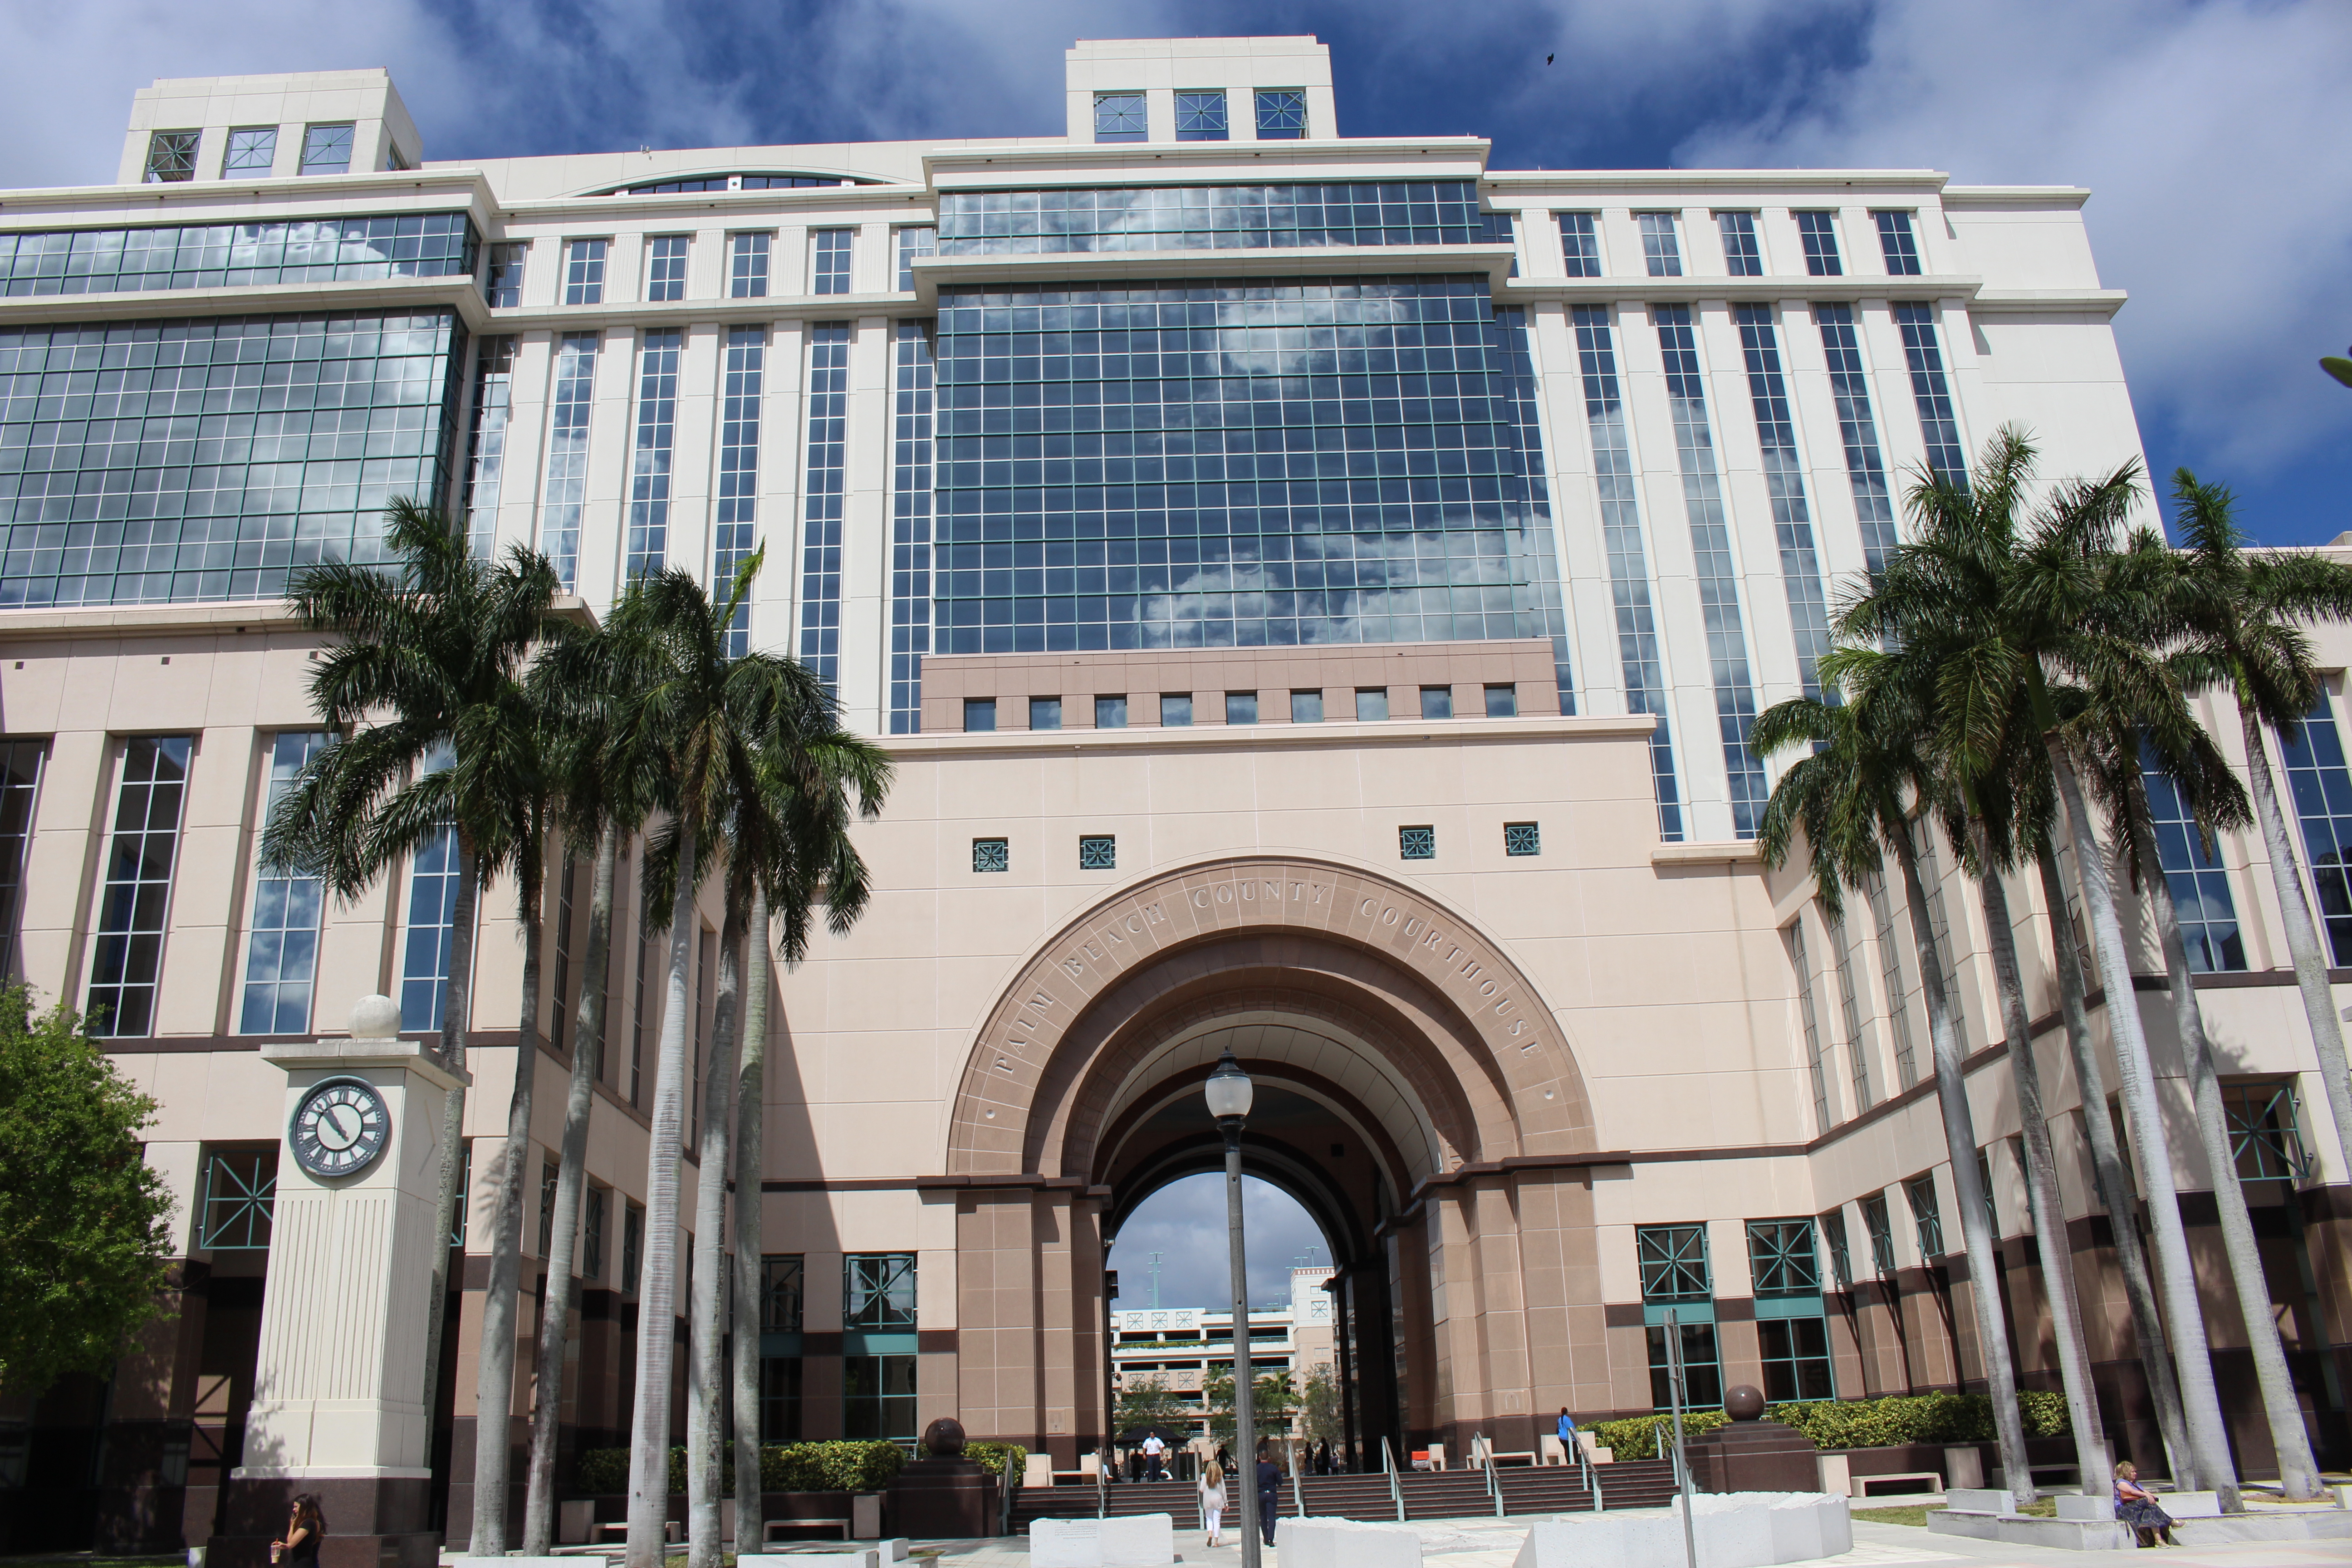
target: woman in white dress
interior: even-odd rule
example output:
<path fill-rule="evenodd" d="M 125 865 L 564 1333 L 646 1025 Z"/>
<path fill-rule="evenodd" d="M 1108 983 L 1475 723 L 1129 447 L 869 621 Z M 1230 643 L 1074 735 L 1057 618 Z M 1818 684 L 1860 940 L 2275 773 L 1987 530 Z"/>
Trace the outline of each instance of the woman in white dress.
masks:
<path fill-rule="evenodd" d="M 1221 1546 L 1221 1517 L 1228 1503 L 1223 1471 L 1213 1459 L 1208 1463 L 1198 1484 L 1198 1494 L 1205 1522 L 1207 1546 L 1213 1548 Z"/>

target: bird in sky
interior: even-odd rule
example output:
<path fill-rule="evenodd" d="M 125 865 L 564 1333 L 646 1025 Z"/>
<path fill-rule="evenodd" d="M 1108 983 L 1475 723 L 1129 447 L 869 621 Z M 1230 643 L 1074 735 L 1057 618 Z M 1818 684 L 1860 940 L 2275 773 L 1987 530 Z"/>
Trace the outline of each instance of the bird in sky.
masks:
<path fill-rule="evenodd" d="M 1555 54 L 1548 52 L 1546 59 L 1547 66 L 1552 65 L 1555 58 Z"/>

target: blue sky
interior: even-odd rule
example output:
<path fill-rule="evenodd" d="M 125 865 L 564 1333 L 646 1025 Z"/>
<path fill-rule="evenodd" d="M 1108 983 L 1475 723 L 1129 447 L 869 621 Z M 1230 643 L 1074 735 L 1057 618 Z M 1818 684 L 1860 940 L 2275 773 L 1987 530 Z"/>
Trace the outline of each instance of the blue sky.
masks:
<path fill-rule="evenodd" d="M 1210 0 L 882 0 L 856 5 L 635 0 L 80 0 L 75 5 L 0 5 L 0 187 L 110 179 L 131 91 L 154 78 L 381 65 L 392 69 L 436 160 L 662 145 L 1056 133 L 1061 52 L 1075 37 L 1310 32 L 1332 46 L 1343 133 L 1476 132 L 1494 139 L 1496 166 L 1816 165 L 1938 167 L 1964 181 L 2084 184 L 2095 193 L 2085 213 L 2105 282 L 2133 293 L 2116 327 L 2151 468 L 2161 477 L 2183 462 L 2240 491 L 2242 521 L 2267 542 L 2322 542 L 2352 526 L 2352 393 L 2323 377 L 2315 360 L 2352 344 L 2351 6 L 2343 0 L 1492 0 L 1477 6 L 1370 0 L 1352 5 Z"/>

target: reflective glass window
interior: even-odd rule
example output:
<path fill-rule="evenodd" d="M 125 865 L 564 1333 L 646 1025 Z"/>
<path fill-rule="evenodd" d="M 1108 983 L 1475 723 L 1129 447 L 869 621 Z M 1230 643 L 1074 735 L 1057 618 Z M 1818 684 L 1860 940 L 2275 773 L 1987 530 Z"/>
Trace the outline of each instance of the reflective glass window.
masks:
<path fill-rule="evenodd" d="M 566 246 L 563 303 L 570 305 L 593 305 L 601 303 L 609 241 L 600 238 L 571 240 Z"/>
<path fill-rule="evenodd" d="M 1095 722 L 1097 729 L 1112 729 L 1128 727 L 1128 700 L 1125 695 L 1107 696 L 1097 696 L 1095 701 Z"/>
<path fill-rule="evenodd" d="M 2352 966 L 2352 776 L 2327 694 L 2323 689 L 2304 721 L 2278 734 L 2289 792 L 2301 827 L 2305 851 L 2334 966 Z"/>
<path fill-rule="evenodd" d="M 1556 215 L 1561 237 L 1566 275 L 1572 278 L 1582 277 L 1597 278 L 1602 275 L 1594 213 L 1588 212 L 1562 212 Z"/>
<path fill-rule="evenodd" d="M 470 550 L 478 557 L 487 559 L 494 552 L 498 508 L 502 489 L 507 440 L 512 409 L 512 379 L 519 340 L 509 334 L 478 339 L 462 504 Z"/>
<path fill-rule="evenodd" d="M 643 333 L 639 343 L 637 403 L 627 511 L 625 574 L 633 576 L 661 570 L 666 562 L 680 357 L 683 352 L 682 329 L 653 329 Z"/>
<path fill-rule="evenodd" d="M 813 292 L 819 295 L 845 294 L 853 292 L 852 258 L 855 231 L 848 228 L 827 228 L 813 231 Z"/>
<path fill-rule="evenodd" d="M 520 306 L 525 265 L 530 245 L 522 242 L 502 242 L 489 247 L 484 288 L 486 302 L 493 308 L 514 308 Z"/>
<path fill-rule="evenodd" d="M 0 978 L 18 978 L 20 966 L 16 945 L 20 934 L 26 857 L 49 743 L 46 739 L 25 738 L 0 742 Z"/>
<path fill-rule="evenodd" d="M 837 323 L 814 323 L 807 329 L 808 358 L 803 403 L 806 419 L 804 466 L 801 659 L 833 689 L 839 678 L 842 533 L 845 485 L 847 380 L 851 327 Z"/>
<path fill-rule="evenodd" d="M 1948 382 L 1937 334 L 1936 306 L 1930 301 L 1896 301 L 1892 310 L 1904 343 L 1928 465 L 1937 477 L 1965 489 L 1968 485 L 1966 455 L 1958 430 L 1955 404 Z"/>
<path fill-rule="evenodd" d="M 2144 783 L 2163 870 L 2192 972 L 2207 973 L 2244 970 L 2247 964 L 2227 872 L 2208 842 L 2171 778 L 2153 765 L 2153 754 L 2143 754 Z"/>
<path fill-rule="evenodd" d="M 548 556 L 563 588 L 568 592 L 576 587 L 582 517 L 584 505 L 594 378 L 601 337 L 591 331 L 565 333 L 560 342 L 554 369 L 545 485 L 542 492 L 539 548 Z"/>
<path fill-rule="evenodd" d="M 981 699 L 967 698 L 963 701 L 963 730 L 967 732 L 992 732 L 996 728 L 996 700 L 992 698 Z"/>
<path fill-rule="evenodd" d="M 756 324 L 728 329 L 721 379 L 719 486 L 713 531 L 712 582 L 722 593 L 733 594 L 738 573 L 756 550 L 758 469 L 767 340 L 767 327 Z M 740 601 L 727 634 L 726 652 L 729 658 L 741 658 L 749 647 L 751 603 Z"/>
<path fill-rule="evenodd" d="M 1229 692 L 1225 694 L 1225 721 L 1229 724 L 1253 724 L 1258 721 L 1258 694 L 1255 691 Z"/>
<path fill-rule="evenodd" d="M 893 397 L 890 498 L 893 532 L 890 571 L 889 723 L 891 733 L 911 733 L 920 729 L 922 659 L 930 649 L 934 557 L 932 528 L 934 390 L 931 322 L 917 319 L 893 321 Z"/>
<path fill-rule="evenodd" d="M 461 340 L 452 313 L 438 310 L 0 327 L 0 606 L 275 598 L 297 564 L 320 559 L 383 562 L 383 509 L 393 495 L 442 493 L 452 457 Z"/>
<path fill-rule="evenodd" d="M 309 1032 L 323 901 L 323 882 L 319 877 L 289 875 L 257 866 L 254 879 L 238 1031 L 247 1034 L 300 1035 Z M 299 770 L 326 747 L 328 736 L 321 731 L 285 731 L 273 737 L 256 848 Z"/>
<path fill-rule="evenodd" d="M 477 235 L 465 213 L 434 213 L 391 216 L 334 216 L 257 223 L 0 233 L 0 287 L 14 297 L 467 276 L 476 269 Z"/>
<path fill-rule="evenodd" d="M 1517 713 L 1516 686 L 1512 684 L 1487 684 L 1483 689 L 1484 709 L 1486 717 L 1515 717 Z"/>
<path fill-rule="evenodd" d="M 1671 212 L 1654 212 L 1636 215 L 1642 237 L 1647 275 L 1653 277 L 1680 277 L 1684 273 L 1677 228 L 1677 215 Z"/>
<path fill-rule="evenodd" d="M 1190 693 L 1162 694 L 1160 700 L 1160 723 L 1164 726 L 1190 726 L 1192 721 L 1192 700 Z"/>
<path fill-rule="evenodd" d="M 1059 697 L 1032 697 L 1028 703 L 1029 728 L 1033 731 L 1058 730 L 1062 728 L 1062 704 Z"/>
<path fill-rule="evenodd" d="M 139 1037 L 154 1033 L 155 1005 L 192 742 L 184 737 L 133 737 L 123 743 L 90 960 L 92 975 L 85 1006 L 92 1037 Z"/>
<path fill-rule="evenodd" d="M 1764 270 L 1753 212 L 1727 211 L 1716 214 L 1727 263 L 1727 270 L 1730 276 L 1761 276 Z"/>
<path fill-rule="evenodd" d="M 740 299 L 765 298 L 769 291 L 770 269 L 773 236 L 763 231 L 730 235 L 730 297 Z"/>
<path fill-rule="evenodd" d="M 917 258 L 935 255 L 937 247 L 937 229 L 932 226 L 901 226 L 893 231 L 896 266 L 896 289 L 901 292 L 912 292 L 916 287 L 913 263 Z"/>
<path fill-rule="evenodd" d="M 1324 693 L 1319 689 L 1300 689 L 1290 692 L 1290 717 L 1293 723 L 1321 722 L 1324 718 Z"/>
<path fill-rule="evenodd" d="M 651 302 L 677 301 L 685 297 L 688 237 L 681 235 L 650 237 L 646 246 L 647 264 L 646 298 Z"/>
<path fill-rule="evenodd" d="M 842 1358 L 844 1436 L 851 1440 L 912 1440 L 918 1434 L 917 1372 L 919 1357 L 913 1353 L 876 1355 L 846 1355 Z"/>
<path fill-rule="evenodd" d="M 1922 269 L 1912 214 L 1907 211 L 1880 211 L 1874 214 L 1887 273 L 1899 276 L 1919 275 Z"/>
<path fill-rule="evenodd" d="M 1452 689 L 1446 686 L 1423 686 L 1419 691 L 1421 717 L 1426 720 L 1450 719 L 1453 715 Z"/>
<path fill-rule="evenodd" d="M 1808 273 L 1814 276 L 1841 276 L 1843 269 L 1832 211 L 1816 210 L 1795 212 L 1804 251 Z"/>
<path fill-rule="evenodd" d="M 1331 246 L 1424 246 L 1485 244 L 1490 232 L 1474 181 L 1410 181 L 940 193 L 939 199 L 938 253 L 944 256 L 1200 249 L 1242 250 Z"/>
<path fill-rule="evenodd" d="M 1387 720 L 1390 714 L 1389 695 L 1385 688 L 1358 689 L 1355 694 L 1355 712 L 1358 721 L 1379 721 Z"/>

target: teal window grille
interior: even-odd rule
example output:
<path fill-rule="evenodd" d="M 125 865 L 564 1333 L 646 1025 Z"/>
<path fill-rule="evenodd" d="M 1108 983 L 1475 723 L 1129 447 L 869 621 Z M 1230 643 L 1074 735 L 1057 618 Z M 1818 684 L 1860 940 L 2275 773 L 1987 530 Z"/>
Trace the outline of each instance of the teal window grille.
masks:
<path fill-rule="evenodd" d="M 207 1158 L 198 1245 L 212 1251 L 268 1251 L 272 1235 L 278 1150 L 213 1151 Z"/>
<path fill-rule="evenodd" d="M 972 842 L 972 870 L 977 874 L 1009 872 L 1009 840 L 1003 837 L 975 838 Z"/>
<path fill-rule="evenodd" d="M 845 1329 L 854 1331 L 911 1331 L 916 1328 L 917 1288 L 917 1257 L 912 1253 L 850 1254 L 845 1259 Z"/>
<path fill-rule="evenodd" d="M 1530 857 L 1541 855 L 1540 825 L 1532 822 L 1504 824 L 1504 844 L 1507 857 Z"/>
<path fill-rule="evenodd" d="M 1079 842 L 1079 868 L 1083 870 L 1111 870 L 1117 868 L 1116 837 L 1108 835 L 1081 836 Z"/>
<path fill-rule="evenodd" d="M 1923 1259 L 1931 1261 L 1946 1253 L 1938 1202 L 1931 1173 L 1910 1179 L 1904 1184 L 1905 1194 L 1914 1216 L 1918 1244 Z"/>
<path fill-rule="evenodd" d="M 1406 860 L 1433 860 L 1435 854 L 1434 830 L 1433 826 L 1412 826 L 1399 827 L 1400 858 Z"/>

